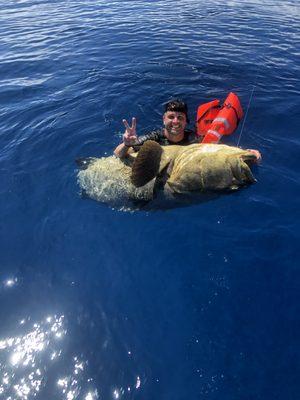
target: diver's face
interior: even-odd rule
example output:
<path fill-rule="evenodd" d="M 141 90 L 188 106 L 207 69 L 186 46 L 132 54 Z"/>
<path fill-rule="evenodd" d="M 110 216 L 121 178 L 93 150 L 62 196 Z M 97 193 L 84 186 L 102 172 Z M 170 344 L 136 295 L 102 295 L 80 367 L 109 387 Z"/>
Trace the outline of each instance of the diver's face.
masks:
<path fill-rule="evenodd" d="M 180 140 L 182 139 L 184 135 L 184 131 L 187 124 L 186 116 L 184 113 L 175 111 L 168 111 L 164 113 L 163 120 L 164 126 L 167 132 L 167 135 L 169 139 L 175 141 Z"/>

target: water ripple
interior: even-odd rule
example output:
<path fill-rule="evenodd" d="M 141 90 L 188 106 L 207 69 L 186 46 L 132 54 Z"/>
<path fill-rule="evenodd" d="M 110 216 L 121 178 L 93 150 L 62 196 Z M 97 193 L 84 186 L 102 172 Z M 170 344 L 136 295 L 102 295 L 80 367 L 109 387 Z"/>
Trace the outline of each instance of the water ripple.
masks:
<path fill-rule="evenodd" d="M 250 392 L 253 398 L 296 398 L 292 377 L 296 370 L 291 352 L 295 343 L 293 321 L 295 309 L 295 250 L 298 244 L 299 141 L 299 1 L 205 1 L 184 0 L 177 4 L 170 0 L 113 0 L 52 1 L 40 0 L 7 0 L 0 5 L 0 32 L 2 40 L 0 51 L 0 201 L 1 267 L 5 272 L 0 287 L 3 320 L 25 312 L 18 326 L 2 324 L 0 346 L 1 396 L 30 400 L 34 397 L 93 400 L 97 398 L 198 398 L 202 396 L 234 398 Z M 188 102 L 191 120 L 195 121 L 197 105 L 215 98 L 224 99 L 229 91 L 236 91 L 248 112 L 241 138 L 241 147 L 261 149 L 264 162 L 254 170 L 259 183 L 236 194 L 205 204 L 162 212 L 120 213 L 81 199 L 76 184 L 75 158 L 108 155 L 120 141 L 123 133 L 122 118 L 137 117 L 139 134 L 161 125 L 162 105 L 171 97 L 181 97 Z M 76 331 L 69 328 L 62 313 L 33 322 L 33 303 L 43 316 L 47 311 L 44 298 L 64 309 L 70 307 L 78 322 Z M 97 321 L 102 318 L 98 304 L 111 310 L 105 317 L 105 341 Z M 232 145 L 237 144 L 238 133 L 223 140 Z M 23 281 L 30 281 L 34 289 L 23 293 Z M 197 338 L 198 347 L 189 347 L 190 337 Z M 281 326 L 287 326 L 289 333 L 283 337 Z M 47 288 L 39 298 L 37 287 Z"/>

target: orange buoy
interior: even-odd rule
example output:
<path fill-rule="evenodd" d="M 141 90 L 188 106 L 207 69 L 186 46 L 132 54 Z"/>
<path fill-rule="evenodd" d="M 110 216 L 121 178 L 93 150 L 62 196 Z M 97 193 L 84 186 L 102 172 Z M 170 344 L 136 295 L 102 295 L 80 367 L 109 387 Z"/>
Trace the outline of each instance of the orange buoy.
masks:
<path fill-rule="evenodd" d="M 227 97 L 222 106 L 220 106 L 220 100 L 214 100 L 199 106 L 197 112 L 197 136 L 203 136 L 202 143 L 218 143 L 223 135 L 229 135 L 235 131 L 243 115 L 243 111 L 238 97 L 235 93 L 231 92 Z"/>

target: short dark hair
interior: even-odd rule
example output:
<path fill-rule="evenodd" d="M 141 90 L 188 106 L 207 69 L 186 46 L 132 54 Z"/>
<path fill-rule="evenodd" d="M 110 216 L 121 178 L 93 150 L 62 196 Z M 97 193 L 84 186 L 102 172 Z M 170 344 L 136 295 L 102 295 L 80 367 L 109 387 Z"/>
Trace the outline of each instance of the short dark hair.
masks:
<path fill-rule="evenodd" d="M 188 108 L 186 103 L 180 99 L 174 99 L 170 101 L 166 103 L 165 102 L 164 112 L 171 111 L 181 112 L 185 114 L 187 122 L 189 122 L 188 113 Z"/>

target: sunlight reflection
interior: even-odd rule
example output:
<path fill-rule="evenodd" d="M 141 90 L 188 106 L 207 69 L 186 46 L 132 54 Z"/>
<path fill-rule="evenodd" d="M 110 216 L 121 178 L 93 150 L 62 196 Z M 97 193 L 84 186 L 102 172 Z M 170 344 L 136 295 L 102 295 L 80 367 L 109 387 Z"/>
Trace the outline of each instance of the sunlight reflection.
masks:
<path fill-rule="evenodd" d="M 8 288 L 15 286 L 18 282 L 18 280 L 15 276 L 14 278 L 6 279 L 3 283 L 5 287 L 10 287 Z"/>
<path fill-rule="evenodd" d="M 55 371 L 53 388 L 56 398 L 63 400 L 73 400 L 77 399 L 88 400 L 99 400 L 98 392 L 94 385 L 94 379 L 87 375 L 88 360 L 84 360 L 80 355 L 66 358 L 65 339 L 67 332 L 65 325 L 64 316 L 49 315 L 39 322 L 32 322 L 30 317 L 24 318 L 17 321 L 17 335 L 0 339 L 0 398 L 7 400 L 29 400 L 37 396 L 42 396 L 42 390 L 48 383 L 48 371 Z M 128 393 L 139 389 L 141 385 L 141 378 L 137 375 L 134 381 L 124 387 L 115 386 L 112 390 L 111 398 L 118 400 Z M 132 355 L 130 350 L 127 355 Z"/>
<path fill-rule="evenodd" d="M 135 387 L 136 389 L 140 388 L 141 384 L 141 381 L 139 376 L 137 376 L 137 379 Z"/>
<path fill-rule="evenodd" d="M 45 371 L 45 367 L 42 362 L 45 356 L 45 351 L 49 350 L 58 357 L 61 353 L 61 350 L 57 348 L 58 344 L 58 340 L 57 333 L 61 339 L 67 333 L 63 326 L 64 315 L 58 317 L 55 316 L 50 319 L 47 318 L 47 322 L 35 323 L 28 327 L 27 333 L 13 337 L 10 337 L 0 340 L 0 370 L 2 374 L 2 379 L 0 382 L 0 394 L 10 395 L 6 399 L 17 399 L 26 400 L 34 396 L 40 391 L 43 379 L 42 370 Z M 22 319 L 20 322 L 22 329 L 26 329 L 26 320 Z"/>
<path fill-rule="evenodd" d="M 98 399 L 98 393 L 96 389 L 94 392 L 89 392 L 86 396 L 84 400 L 94 400 Z"/>
<path fill-rule="evenodd" d="M 71 400 L 79 398 L 80 395 L 82 395 L 82 386 L 81 382 L 84 380 L 85 370 L 87 362 L 79 359 L 76 355 L 72 360 L 73 361 L 72 372 L 69 376 L 60 377 L 57 381 L 57 385 L 61 391 L 61 392 L 65 397 L 66 400 Z M 85 395 L 84 400 L 94 400 L 98 399 L 98 394 L 97 390 L 93 390 L 95 391 L 90 391 Z M 87 382 L 90 383 L 92 379 L 88 377 Z"/>
<path fill-rule="evenodd" d="M 123 396 L 126 390 L 125 391 L 122 387 L 120 388 L 116 388 L 113 390 L 112 397 L 117 400 L 121 398 L 121 396 Z M 132 388 L 129 386 L 127 387 L 127 391 L 128 393 L 135 389 L 138 390 L 141 386 L 141 379 L 138 375 L 136 378 L 136 381 Z"/>

